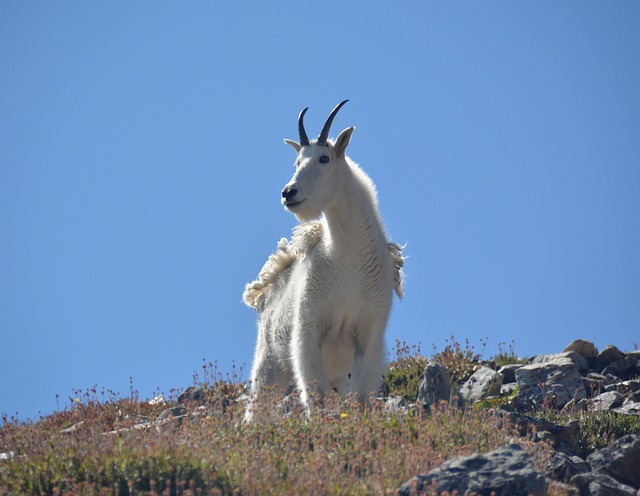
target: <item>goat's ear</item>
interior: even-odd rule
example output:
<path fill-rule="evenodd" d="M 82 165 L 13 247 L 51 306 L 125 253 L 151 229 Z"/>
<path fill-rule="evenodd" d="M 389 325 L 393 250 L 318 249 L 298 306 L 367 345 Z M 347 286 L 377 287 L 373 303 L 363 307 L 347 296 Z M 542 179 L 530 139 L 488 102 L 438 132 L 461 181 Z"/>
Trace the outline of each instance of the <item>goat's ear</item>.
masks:
<path fill-rule="evenodd" d="M 346 129 L 342 131 L 336 140 L 334 145 L 337 157 L 340 157 L 344 155 L 347 147 L 350 141 L 352 134 L 355 129 L 355 125 L 351 127 Z"/>
<path fill-rule="evenodd" d="M 297 142 L 293 140 L 288 139 L 284 139 L 284 141 L 285 143 L 290 145 L 299 153 L 301 149 L 301 145 Z"/>

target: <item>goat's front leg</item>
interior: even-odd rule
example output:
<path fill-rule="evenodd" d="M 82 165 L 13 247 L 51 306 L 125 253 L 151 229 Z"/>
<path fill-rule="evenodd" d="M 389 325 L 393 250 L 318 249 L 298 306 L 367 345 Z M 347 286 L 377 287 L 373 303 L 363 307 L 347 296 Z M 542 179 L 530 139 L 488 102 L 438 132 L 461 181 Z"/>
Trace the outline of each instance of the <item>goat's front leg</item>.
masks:
<path fill-rule="evenodd" d="M 306 322 L 301 322 L 294 329 L 291 345 L 291 353 L 295 378 L 301 402 L 308 416 L 312 414 L 314 393 L 323 396 L 330 386 L 323 364 L 318 334 L 316 325 Z"/>

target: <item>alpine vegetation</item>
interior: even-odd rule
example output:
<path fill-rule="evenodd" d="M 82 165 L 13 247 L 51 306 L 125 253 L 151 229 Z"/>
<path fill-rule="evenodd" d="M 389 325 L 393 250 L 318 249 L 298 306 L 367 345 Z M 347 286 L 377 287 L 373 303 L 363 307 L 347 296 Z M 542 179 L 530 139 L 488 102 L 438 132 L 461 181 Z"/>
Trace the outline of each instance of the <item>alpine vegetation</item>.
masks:
<path fill-rule="evenodd" d="M 384 336 L 394 290 L 399 298 L 403 296 L 402 267 L 404 263 L 401 245 L 390 242 L 381 221 L 374 184 L 364 171 L 344 154 L 356 127 L 350 127 L 341 132 L 335 141 L 328 139 L 331 124 L 346 100 L 333 109 L 316 140 L 308 140 L 303 121 L 307 107 L 298 116 L 299 141 L 285 140 L 298 154 L 295 164 L 296 172 L 281 192 L 281 203 L 300 221 L 290 241 L 283 238 L 260 272 L 256 281 L 246 285 L 242 300 L 259 313 L 257 344 L 251 376 L 251 392 L 245 415 L 246 422 L 254 419 L 257 401 L 265 387 L 286 389 L 294 385 L 307 414 L 311 414 L 314 397 L 322 398 L 325 392 L 333 390 L 342 395 L 348 390 L 356 393 L 363 403 L 380 385 L 384 369 Z"/>

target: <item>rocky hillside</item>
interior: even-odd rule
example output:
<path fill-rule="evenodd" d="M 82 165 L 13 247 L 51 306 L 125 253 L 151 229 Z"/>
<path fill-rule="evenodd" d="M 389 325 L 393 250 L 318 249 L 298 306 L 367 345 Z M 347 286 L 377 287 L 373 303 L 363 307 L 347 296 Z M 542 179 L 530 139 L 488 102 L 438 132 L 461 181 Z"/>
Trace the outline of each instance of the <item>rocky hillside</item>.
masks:
<path fill-rule="evenodd" d="M 599 352 L 591 341 L 575 340 L 561 353 L 540 355 L 528 360 L 498 367 L 491 363 L 481 364 L 468 380 L 456 387 L 445 367 L 432 360 L 424 370 L 418 399 L 427 409 L 454 398 L 465 407 L 484 408 L 493 405 L 500 409 L 498 413 L 518 425 L 522 436 L 532 435 L 534 442 L 543 442 L 552 449 L 543 470 L 534 469 L 530 456 L 516 442 L 489 453 L 451 459 L 429 473 L 419 475 L 401 487 L 399 494 L 427 494 L 427 489 L 436 493 L 456 491 L 460 494 L 543 495 L 551 492 L 587 496 L 640 496 L 640 350 L 625 354 L 614 346 L 608 346 Z M 632 434 L 624 435 L 602 448 L 593 450 L 593 445 L 606 444 L 605 436 L 611 436 L 616 428 L 623 434 L 627 425 Z M 602 425 L 595 422 L 579 422 L 579 419 L 607 419 Z"/>
<path fill-rule="evenodd" d="M 359 494 L 600 495 L 640 495 L 640 351 L 623 352 L 610 345 L 599 352 L 592 343 L 578 339 L 561 352 L 522 360 L 512 351 L 485 360 L 471 349 L 454 342 L 430 358 L 397 345 L 396 359 L 391 361 L 382 392 L 364 412 L 356 403 L 333 396 L 325 398 L 325 408 L 307 420 L 293 396 L 275 395 L 274 402 L 263 405 L 258 423 L 242 424 L 246 383 L 205 370 L 205 378 L 174 398 L 161 396 L 149 401 L 91 390 L 73 399 L 68 408 L 35 422 L 25 423 L 4 417 L 0 435 L 0 495 L 37 494 L 176 494 Z"/>

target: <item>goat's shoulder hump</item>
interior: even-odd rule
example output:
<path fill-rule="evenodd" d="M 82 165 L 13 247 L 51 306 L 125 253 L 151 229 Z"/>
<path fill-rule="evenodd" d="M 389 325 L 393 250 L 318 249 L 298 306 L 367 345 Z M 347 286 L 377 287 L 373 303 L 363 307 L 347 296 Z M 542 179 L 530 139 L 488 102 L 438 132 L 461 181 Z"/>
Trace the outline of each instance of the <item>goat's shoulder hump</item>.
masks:
<path fill-rule="evenodd" d="M 283 279 L 288 278 L 288 270 L 295 262 L 301 258 L 321 240 L 323 232 L 322 221 L 312 221 L 298 225 L 294 230 L 290 241 L 283 237 L 279 242 L 276 251 L 271 255 L 263 267 L 255 281 L 246 285 L 243 297 L 244 303 L 258 311 L 262 308 L 270 291 L 280 283 L 284 283 Z"/>
<path fill-rule="evenodd" d="M 321 221 L 311 221 L 299 225 L 294 229 L 294 233 L 290 244 L 291 250 L 300 255 L 302 255 L 318 244 L 323 235 L 323 225 Z"/>

